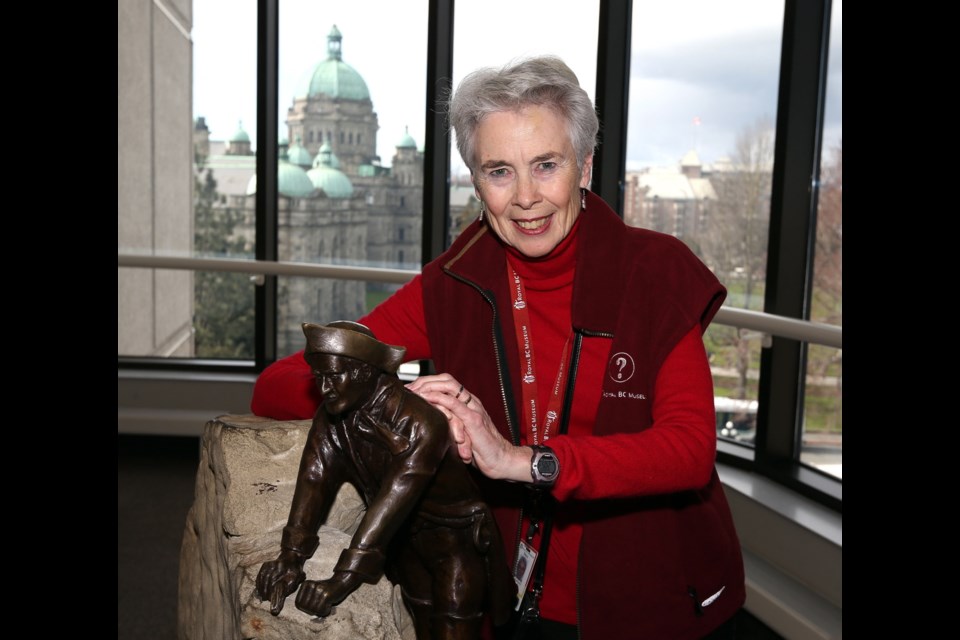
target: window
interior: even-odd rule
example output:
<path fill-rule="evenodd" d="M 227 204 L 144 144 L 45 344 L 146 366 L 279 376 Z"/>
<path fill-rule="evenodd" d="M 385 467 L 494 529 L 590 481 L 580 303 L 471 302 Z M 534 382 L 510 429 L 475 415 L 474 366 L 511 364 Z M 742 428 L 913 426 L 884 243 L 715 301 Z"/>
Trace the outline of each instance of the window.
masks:
<path fill-rule="evenodd" d="M 762 311 L 765 279 L 781 42 L 784 14 L 783 3 L 764 0 L 680 0 L 670 3 L 640 0 L 633 3 L 632 44 L 624 219 L 629 224 L 671 234 L 683 240 L 710 267 L 729 291 L 725 305 Z M 737 401 L 757 401 L 762 334 L 714 323 L 704 336 L 714 376 L 718 407 Z M 754 429 L 733 429 L 718 423 L 718 435 L 750 445 Z M 731 419 L 746 426 L 750 422 L 746 414 L 734 414 Z"/>
<path fill-rule="evenodd" d="M 810 320 L 842 327 L 842 1 L 836 0 L 832 8 L 824 131 L 821 148 L 819 197 L 817 202 L 816 237 L 813 271 L 813 291 L 810 313 Z M 819 345 L 810 345 L 807 352 L 801 461 L 837 477 L 842 477 L 842 349 Z"/>
<path fill-rule="evenodd" d="M 296 209 L 285 213 L 281 189 L 277 220 L 278 260 L 348 266 L 397 267 L 391 256 L 404 254 L 412 263 L 403 268 L 416 269 L 420 261 L 420 236 L 396 238 L 401 209 L 420 226 L 423 177 L 422 152 L 406 158 L 395 145 L 407 131 L 422 145 L 425 120 L 428 3 L 424 0 L 385 3 L 373 21 L 363 5 L 284 0 L 280 1 L 279 68 L 280 131 L 294 131 L 301 123 L 327 132 L 325 146 L 318 142 L 307 150 L 314 159 L 306 174 L 317 190 Z M 319 322 L 359 318 L 395 289 L 396 285 L 304 278 L 282 278 L 277 285 L 277 355 L 302 349 L 301 321 Z M 337 238 L 322 257 L 306 249 L 315 243 L 298 244 L 304 237 Z M 301 301 L 315 299 L 307 294 L 313 286 L 326 290 L 323 307 L 305 308 Z"/>
<path fill-rule="evenodd" d="M 431 108 L 421 97 L 448 77 L 456 84 L 469 70 L 534 53 L 556 53 L 569 62 L 592 97 L 606 85 L 629 90 L 622 101 L 600 100 L 605 150 L 623 145 L 623 214 L 628 223 L 678 235 L 712 267 L 728 288 L 727 310 L 745 309 L 842 326 L 841 1 L 832 2 L 829 47 L 819 45 L 821 14 L 831 3 L 705 2 L 563 3 L 548 14 L 520 3 L 512 21 L 500 25 L 497 50 L 484 46 L 486 9 L 473 3 L 456 4 L 453 68 L 428 79 L 429 44 L 442 49 L 450 26 L 441 22 L 428 34 L 429 11 L 443 13 L 444 4 L 417 0 L 384 4 L 378 22 L 391 26 L 378 38 L 369 17 L 348 6 L 293 0 L 228 3 L 224 0 L 194 0 L 192 23 L 153 8 L 155 19 L 121 37 L 121 47 L 154 47 L 152 54 L 119 58 L 118 172 L 118 363 L 124 367 L 167 360 L 174 371 L 207 357 L 259 368 L 299 347 L 299 322 L 359 316 L 398 285 L 389 283 L 222 271 L 251 260 L 336 267 L 401 265 L 412 273 L 420 266 L 424 239 L 433 246 L 446 244 L 480 212 L 467 172 L 453 146 L 449 171 L 449 210 L 440 218 L 424 218 L 425 189 L 434 189 L 427 166 L 446 154 L 426 145 Z M 803 446 L 817 434 L 842 435 L 842 351 L 838 344 L 816 345 L 715 321 L 707 337 L 719 393 L 739 415 L 721 421 L 740 427 L 722 451 L 790 484 L 781 470 L 798 461 L 839 482 L 843 472 L 828 468 L 821 450 Z M 319 69 L 331 58 L 352 69 L 338 85 L 338 108 L 356 122 L 336 118 Z M 276 130 L 259 131 L 270 80 L 255 70 L 278 59 Z M 621 27 L 631 39 L 613 54 L 629 58 L 629 78 L 600 57 Z M 257 9 L 280 15 L 275 49 L 258 30 Z M 217 260 L 168 266 L 138 266 L 138 257 Z M 617 202 L 618 192 L 596 178 L 594 187 L 609 202 Z M 275 165 L 277 185 L 258 185 L 256 175 Z M 819 51 L 829 50 L 828 77 L 820 78 Z M 809 187 L 810 167 L 820 166 L 819 193 Z M 801 241 L 816 224 L 817 245 L 808 251 Z M 195 146 L 206 151 L 205 160 L 186 166 Z M 396 147 L 408 128 L 417 148 Z M 277 321 L 274 335 L 257 335 L 268 319 Z M 790 47 L 792 66 L 781 68 L 782 48 Z M 201 335 L 222 332 L 219 343 Z"/>
<path fill-rule="evenodd" d="M 126 28 L 121 30 L 125 54 L 118 57 L 118 84 L 123 88 L 118 95 L 118 251 L 135 255 L 189 259 L 195 257 L 240 259 L 252 256 L 252 239 L 241 234 L 242 216 L 222 194 L 228 176 L 240 166 L 243 171 L 256 169 L 250 142 L 255 139 L 257 77 L 248 71 L 256 66 L 256 4 L 209 0 L 197 1 L 193 25 L 180 14 L 147 5 L 149 16 L 127 3 L 117 5 Z M 222 351 L 205 339 L 212 310 L 202 294 L 220 281 L 232 301 L 253 310 L 253 288 L 230 274 L 201 271 L 140 268 L 118 269 L 118 356 L 163 358 L 206 357 Z M 204 116 L 205 106 L 219 98 L 229 105 L 216 121 Z M 253 357 L 238 346 L 228 357 Z M 191 112 L 191 100 L 200 113 Z M 191 90 L 189 78 L 197 82 Z"/>

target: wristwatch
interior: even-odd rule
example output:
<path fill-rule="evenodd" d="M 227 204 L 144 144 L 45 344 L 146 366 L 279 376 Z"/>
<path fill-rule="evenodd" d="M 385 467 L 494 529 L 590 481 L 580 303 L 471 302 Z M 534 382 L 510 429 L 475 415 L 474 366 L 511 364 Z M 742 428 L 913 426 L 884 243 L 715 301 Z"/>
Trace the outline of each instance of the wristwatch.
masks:
<path fill-rule="evenodd" d="M 531 461 L 531 475 L 534 486 L 541 487 L 552 487 L 558 477 L 560 468 L 558 460 L 555 454 L 551 448 L 541 445 L 532 445 L 533 453 Z"/>

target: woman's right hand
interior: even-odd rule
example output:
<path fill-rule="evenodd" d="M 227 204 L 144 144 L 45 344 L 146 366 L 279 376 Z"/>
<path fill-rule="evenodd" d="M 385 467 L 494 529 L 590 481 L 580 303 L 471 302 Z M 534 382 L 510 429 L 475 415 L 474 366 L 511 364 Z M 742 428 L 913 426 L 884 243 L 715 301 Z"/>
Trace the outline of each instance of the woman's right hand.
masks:
<path fill-rule="evenodd" d="M 439 374 L 419 378 L 406 386 L 427 400 L 444 414 L 448 421 L 452 438 L 457 447 L 459 455 L 464 462 L 475 466 L 489 478 L 530 482 L 530 462 L 532 451 L 529 447 L 515 447 L 502 436 L 479 400 L 450 374 Z"/>

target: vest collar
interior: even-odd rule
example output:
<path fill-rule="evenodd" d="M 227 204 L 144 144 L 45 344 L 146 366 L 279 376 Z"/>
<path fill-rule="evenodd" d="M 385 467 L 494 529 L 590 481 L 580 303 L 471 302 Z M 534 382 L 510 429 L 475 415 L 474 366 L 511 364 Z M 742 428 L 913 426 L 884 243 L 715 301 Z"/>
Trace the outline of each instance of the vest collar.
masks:
<path fill-rule="evenodd" d="M 576 269 L 574 277 L 572 316 L 574 328 L 591 333 L 612 333 L 618 319 L 625 271 L 622 259 L 625 224 L 600 197 L 588 191 L 586 210 L 581 213 Z M 444 271 L 488 293 L 500 292 L 506 277 L 506 251 L 493 231 L 485 224 L 475 221 L 456 240 L 441 265 Z"/>

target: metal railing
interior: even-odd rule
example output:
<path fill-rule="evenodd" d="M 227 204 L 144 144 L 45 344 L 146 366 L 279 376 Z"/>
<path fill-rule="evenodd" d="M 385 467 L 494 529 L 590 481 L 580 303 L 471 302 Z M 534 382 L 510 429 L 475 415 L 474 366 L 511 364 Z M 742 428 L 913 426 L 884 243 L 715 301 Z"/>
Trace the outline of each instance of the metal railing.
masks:
<path fill-rule="evenodd" d="M 251 274 L 257 284 L 261 284 L 265 275 L 356 280 L 396 284 L 405 284 L 420 272 L 412 270 L 276 261 L 261 261 L 245 259 L 209 258 L 145 255 L 118 253 L 118 268 L 138 268 L 236 272 Z M 721 307 L 715 318 L 716 323 L 759 332 L 766 342 L 767 336 L 777 336 L 842 349 L 842 327 L 780 316 L 756 311 L 727 307 Z"/>

